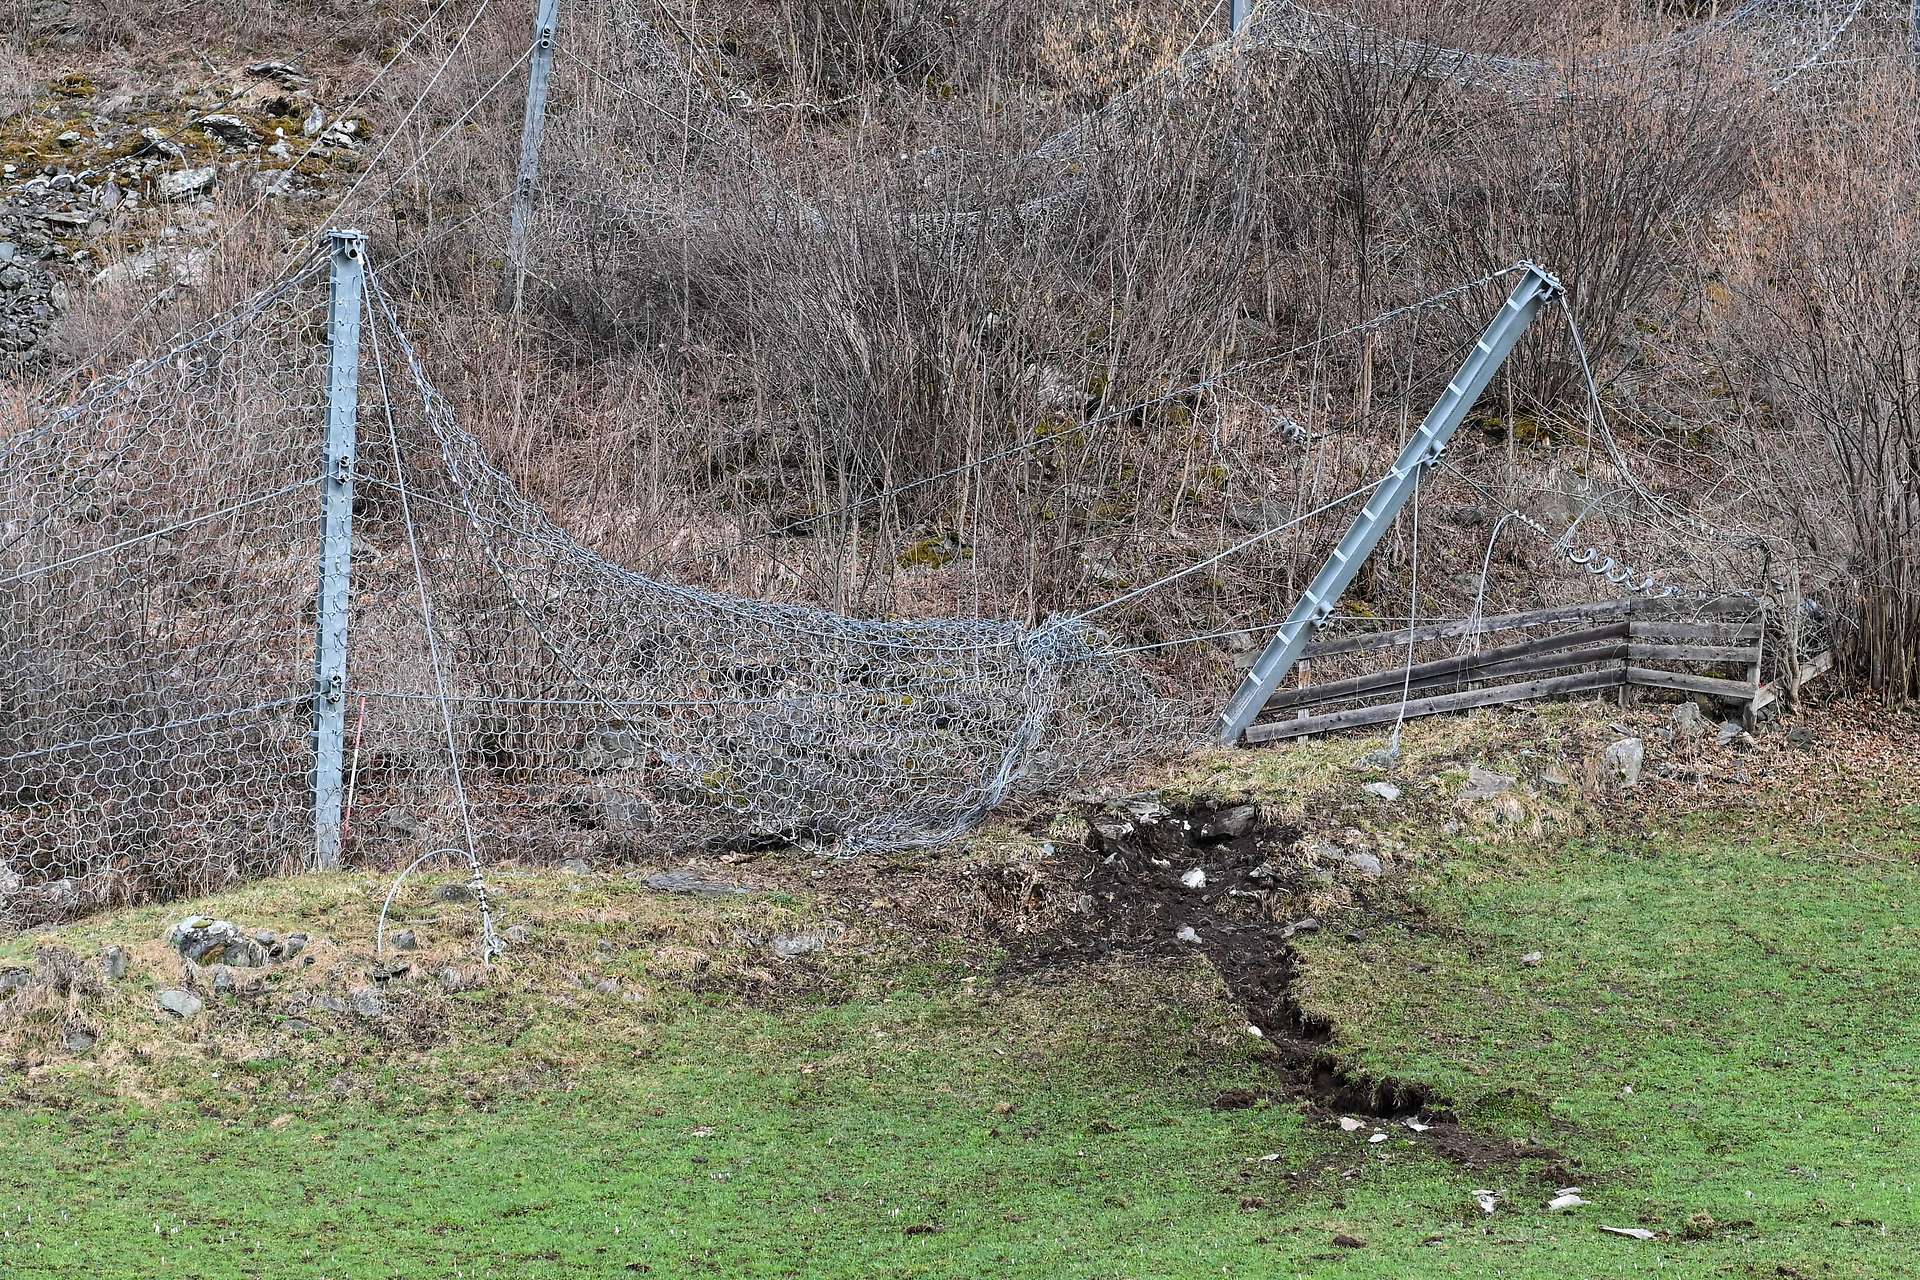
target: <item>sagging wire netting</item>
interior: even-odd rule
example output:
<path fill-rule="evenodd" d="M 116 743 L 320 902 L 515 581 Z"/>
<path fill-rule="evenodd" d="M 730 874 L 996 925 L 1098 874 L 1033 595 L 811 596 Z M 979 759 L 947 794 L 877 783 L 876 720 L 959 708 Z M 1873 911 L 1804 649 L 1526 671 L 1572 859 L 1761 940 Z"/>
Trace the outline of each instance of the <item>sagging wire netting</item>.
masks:
<path fill-rule="evenodd" d="M 349 631 L 347 857 L 389 867 L 434 851 L 550 855 L 572 832 L 627 839 L 652 849 L 816 842 L 851 852 L 932 844 L 961 833 L 1010 796 L 1103 775 L 1186 724 L 1092 624 L 1060 618 L 1031 627 L 985 620 L 867 621 L 678 586 L 619 567 L 584 549 L 524 498 L 455 420 L 373 280 L 362 334 Z M 6 438 L 0 613 L 0 925 L 46 922 L 114 902 L 181 896 L 308 865 L 313 857 L 313 718 L 322 449 L 327 373 L 325 271 L 313 266 L 46 420 Z"/>
<path fill-rule="evenodd" d="M 389 445 L 363 449 L 359 481 L 364 508 L 387 526 L 410 510 L 445 670 L 440 672 L 469 800 L 481 816 L 504 803 L 553 827 L 619 832 L 667 846 L 832 842 L 851 851 L 937 844 L 967 829 L 1015 792 L 1104 775 L 1168 734 L 1181 719 L 1090 624 L 1056 619 L 1033 627 L 976 619 L 869 621 L 680 586 L 609 563 L 565 535 L 494 466 L 434 389 L 376 279 L 372 297 L 373 367 L 394 417 Z M 433 777 L 443 766 L 432 673 L 420 670 L 422 621 L 401 590 L 412 564 L 374 556 L 356 586 L 352 688 L 366 709 L 355 805 L 405 815 L 398 832 L 447 841 L 453 813 L 417 811 L 422 796 L 451 796 Z"/>
<path fill-rule="evenodd" d="M 182 894 L 301 864 L 312 826 L 306 736 L 311 726 L 319 436 L 327 382 L 325 272 L 316 264 L 124 373 L 92 385 L 68 408 L 0 438 L 0 923 L 50 921 L 111 902 Z"/>

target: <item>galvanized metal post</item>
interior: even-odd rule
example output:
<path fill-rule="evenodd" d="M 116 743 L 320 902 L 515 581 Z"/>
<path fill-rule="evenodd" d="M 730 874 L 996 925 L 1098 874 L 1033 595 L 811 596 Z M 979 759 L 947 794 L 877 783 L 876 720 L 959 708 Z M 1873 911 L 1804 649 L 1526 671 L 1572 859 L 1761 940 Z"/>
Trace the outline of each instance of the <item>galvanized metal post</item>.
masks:
<path fill-rule="evenodd" d="M 1237 34 L 1244 28 L 1253 8 L 1254 0 L 1229 0 L 1229 15 L 1230 33 Z M 1920 0 L 1915 1 L 1920 4 Z"/>
<path fill-rule="evenodd" d="M 530 226 L 552 66 L 556 45 L 559 0 L 538 0 L 519 162 L 512 202 L 501 306 L 516 315 L 522 303 L 526 273 L 526 244 Z"/>
<path fill-rule="evenodd" d="M 343 785 L 353 489 L 356 440 L 365 236 L 360 231 L 342 230 L 328 233 L 331 247 L 328 392 L 322 486 L 322 533 L 317 615 L 313 790 L 315 809 L 315 866 L 321 870 L 336 870 L 341 864 Z"/>
<path fill-rule="evenodd" d="M 1450 438 L 1543 305 L 1563 292 L 1560 282 L 1540 267 L 1526 262 L 1524 275 L 1418 430 L 1408 440 L 1393 467 L 1373 491 L 1359 515 L 1242 682 L 1218 721 L 1218 741 L 1229 746 L 1239 740 L 1329 616 L 1365 561 L 1418 486 L 1420 473 L 1439 460 Z"/>

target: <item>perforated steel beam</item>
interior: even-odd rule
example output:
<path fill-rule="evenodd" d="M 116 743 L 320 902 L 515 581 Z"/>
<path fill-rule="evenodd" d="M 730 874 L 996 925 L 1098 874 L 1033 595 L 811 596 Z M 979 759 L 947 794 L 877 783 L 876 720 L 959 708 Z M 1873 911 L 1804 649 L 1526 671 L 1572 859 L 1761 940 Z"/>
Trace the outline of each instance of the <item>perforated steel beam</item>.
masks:
<path fill-rule="evenodd" d="M 1332 611 L 1386 531 L 1417 488 L 1422 471 L 1439 460 L 1454 433 L 1542 307 L 1563 292 L 1560 282 L 1540 267 L 1523 262 L 1523 276 L 1447 388 L 1406 443 L 1394 465 L 1369 496 L 1361 512 L 1248 673 L 1217 721 L 1218 740 L 1227 746 L 1239 742 Z"/>
<path fill-rule="evenodd" d="M 530 227 L 553 61 L 556 49 L 559 0 L 538 0 L 529 66 L 529 80 L 519 161 L 512 201 L 501 302 L 504 310 L 517 314 L 521 306 L 526 275 L 526 244 Z"/>
<path fill-rule="evenodd" d="M 317 614 L 313 791 L 315 807 L 315 866 L 322 871 L 340 866 L 354 462 L 356 449 L 365 235 L 357 230 L 330 231 L 329 377 L 323 466 L 320 574 Z"/>

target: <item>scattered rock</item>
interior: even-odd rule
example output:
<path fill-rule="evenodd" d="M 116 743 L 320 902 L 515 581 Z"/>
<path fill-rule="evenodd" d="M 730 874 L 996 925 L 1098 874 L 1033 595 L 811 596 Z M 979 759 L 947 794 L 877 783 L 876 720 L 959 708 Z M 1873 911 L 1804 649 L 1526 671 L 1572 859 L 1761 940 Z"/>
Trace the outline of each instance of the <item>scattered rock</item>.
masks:
<path fill-rule="evenodd" d="M 1212 812 L 1201 818 L 1194 827 L 1193 834 L 1196 840 L 1206 842 L 1241 838 L 1253 831 L 1259 821 L 1259 811 L 1256 805 L 1246 804 Z"/>
<path fill-rule="evenodd" d="M 1399 761 L 1401 753 L 1397 746 L 1387 746 L 1368 751 L 1350 766 L 1361 771 L 1392 768 Z"/>
<path fill-rule="evenodd" d="M 742 895 L 749 894 L 749 890 L 739 885 L 707 879 L 686 872 L 667 872 L 647 876 L 644 882 L 647 888 L 662 892 L 685 894 Z"/>
<path fill-rule="evenodd" d="M 1370 782 L 1364 785 L 1363 790 L 1368 794 L 1390 803 L 1399 799 L 1401 794 L 1400 788 L 1393 784 L 1382 780 Z"/>
<path fill-rule="evenodd" d="M 437 976 L 442 988 L 448 993 L 457 993 L 463 989 L 465 985 L 464 978 L 460 970 L 451 966 L 441 968 Z"/>
<path fill-rule="evenodd" d="M 1519 961 L 1522 966 L 1530 968 L 1538 967 L 1543 961 L 1544 957 L 1541 951 L 1532 951 L 1523 955 Z"/>
<path fill-rule="evenodd" d="M 1375 854 L 1363 852 L 1346 854 L 1345 862 L 1364 877 L 1373 878 L 1380 876 L 1384 869 L 1380 858 Z"/>
<path fill-rule="evenodd" d="M 1672 731 L 1675 742 L 1692 742 L 1698 740 L 1705 732 L 1705 718 L 1698 704 L 1690 701 L 1677 704 L 1672 713 Z"/>
<path fill-rule="evenodd" d="M 11 968 L 0 971 L 0 995 L 25 987 L 31 980 L 31 972 L 23 968 Z"/>
<path fill-rule="evenodd" d="M 598 993 L 605 995 L 614 995 L 620 992 L 620 984 L 617 979 L 610 977 L 604 977 L 594 984 L 593 989 Z"/>
<path fill-rule="evenodd" d="M 1498 773 L 1484 768 L 1476 762 L 1469 765 L 1468 781 L 1460 794 L 1462 799 L 1470 801 L 1486 801 L 1505 794 L 1513 789 L 1518 783 L 1517 776 Z"/>
<path fill-rule="evenodd" d="M 1175 937 L 1177 941 L 1191 945 L 1201 945 L 1203 940 L 1198 932 L 1190 925 L 1182 925 L 1176 932 Z"/>
<path fill-rule="evenodd" d="M 513 925 L 506 930 L 503 936 L 504 941 L 512 945 L 525 945 L 532 941 L 532 932 L 526 925 Z"/>
<path fill-rule="evenodd" d="M 218 179 L 218 170 L 211 166 L 186 168 L 162 174 L 155 180 L 155 197 L 165 203 L 180 203 L 202 198 L 212 190 Z"/>
<path fill-rule="evenodd" d="M 589 874 L 591 869 L 589 864 L 583 859 L 575 857 L 564 860 L 561 865 L 562 874 L 578 876 Z"/>
<path fill-rule="evenodd" d="M 261 967 L 268 963 L 268 949 L 232 922 L 205 917 L 191 917 L 174 925 L 166 936 L 166 941 L 185 959 L 197 965 L 208 966 L 221 964 L 249 968 Z"/>
<path fill-rule="evenodd" d="M 409 951 L 416 950 L 419 944 L 416 933 L 412 930 L 403 930 L 392 935 L 391 943 L 394 949 L 400 951 Z"/>
<path fill-rule="evenodd" d="M 178 989 L 164 989 L 157 992 L 155 998 L 160 1009 L 183 1020 L 189 1020 L 197 1016 L 204 1008 L 204 1004 L 200 997 L 189 991 Z"/>
<path fill-rule="evenodd" d="M 1282 933 L 1283 939 L 1292 937 L 1296 934 L 1317 932 L 1321 928 L 1321 924 L 1316 917 L 1306 916 L 1295 921 L 1286 926 Z"/>
<path fill-rule="evenodd" d="M 1651 1241 L 1657 1238 L 1655 1232 L 1642 1228 L 1625 1228 L 1609 1226 L 1600 1226 L 1599 1231 L 1606 1233 L 1642 1241 Z"/>
<path fill-rule="evenodd" d="M 261 136 L 255 128 L 239 117 L 223 114 L 210 114 L 199 118 L 196 123 L 209 134 L 230 145 L 237 146 L 248 146 L 258 142 Z"/>
<path fill-rule="evenodd" d="M 828 940 L 823 933 L 807 932 L 798 934 L 776 936 L 771 940 L 770 949 L 777 958 L 790 959 L 825 950 Z"/>
<path fill-rule="evenodd" d="M 1716 745 L 1723 748 L 1735 744 L 1744 746 L 1752 744 L 1752 738 L 1738 721 L 1726 720 L 1720 723 L 1716 731 Z"/>
<path fill-rule="evenodd" d="M 1366 1122 L 1354 1117 L 1343 1117 L 1338 1120 L 1340 1128 L 1346 1132 L 1356 1132 L 1366 1127 Z"/>
<path fill-rule="evenodd" d="M 1193 867 L 1182 875 L 1181 882 L 1184 887 L 1190 890 L 1203 890 L 1208 880 L 1204 869 L 1199 867 Z"/>
<path fill-rule="evenodd" d="M 1645 749 L 1642 740 L 1636 737 L 1628 737 L 1620 740 L 1609 746 L 1604 754 L 1603 763 L 1609 777 L 1625 789 L 1637 785 L 1640 778 L 1645 756 Z"/>
<path fill-rule="evenodd" d="M 117 981 L 125 978 L 130 966 L 131 956 L 127 949 L 117 945 L 106 948 L 101 957 L 103 971 L 110 980 Z"/>
<path fill-rule="evenodd" d="M 476 896 L 471 885 L 466 882 L 455 882 L 439 886 L 432 896 L 438 901 L 446 903 L 465 903 L 474 901 Z"/>
<path fill-rule="evenodd" d="M 384 1012 L 384 1001 L 378 993 L 370 989 L 361 988 L 349 992 L 348 1007 L 356 1016 L 370 1020 L 380 1018 Z"/>
<path fill-rule="evenodd" d="M 98 1035 L 94 1029 L 76 1019 L 69 1019 L 63 1028 L 62 1043 L 67 1052 L 78 1054 L 87 1052 L 97 1043 Z"/>

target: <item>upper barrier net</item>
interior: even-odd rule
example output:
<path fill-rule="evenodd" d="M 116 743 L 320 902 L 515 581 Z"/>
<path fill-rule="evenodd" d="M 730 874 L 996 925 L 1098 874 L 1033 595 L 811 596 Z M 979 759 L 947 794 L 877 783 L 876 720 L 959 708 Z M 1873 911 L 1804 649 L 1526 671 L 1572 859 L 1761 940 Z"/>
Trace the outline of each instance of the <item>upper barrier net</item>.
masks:
<path fill-rule="evenodd" d="M 974 619 L 872 621 L 682 587 L 614 565 L 583 548 L 523 497 L 455 420 L 374 279 L 362 332 L 346 714 L 347 858 L 392 867 L 438 851 L 562 858 L 576 841 L 644 840 L 648 849 L 821 842 L 848 851 L 908 848 L 957 836 L 1008 798 L 1104 774 L 1181 726 L 1138 669 L 1089 624 L 1062 619 L 1031 627 Z M 311 268 L 56 415 L 5 438 L 0 621 L 0 925 L 48 921 L 111 902 L 186 894 L 309 863 L 313 855 L 313 709 L 327 363 L 325 271 Z"/>

